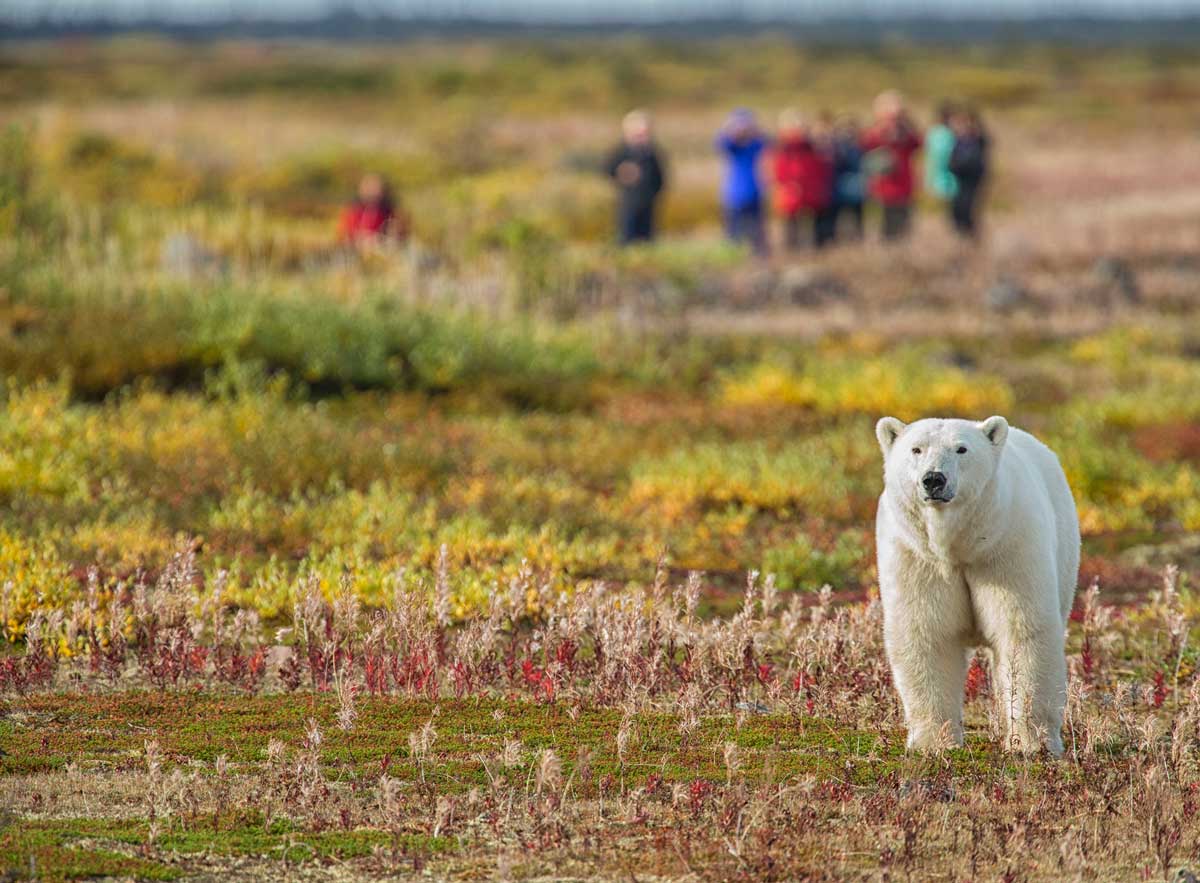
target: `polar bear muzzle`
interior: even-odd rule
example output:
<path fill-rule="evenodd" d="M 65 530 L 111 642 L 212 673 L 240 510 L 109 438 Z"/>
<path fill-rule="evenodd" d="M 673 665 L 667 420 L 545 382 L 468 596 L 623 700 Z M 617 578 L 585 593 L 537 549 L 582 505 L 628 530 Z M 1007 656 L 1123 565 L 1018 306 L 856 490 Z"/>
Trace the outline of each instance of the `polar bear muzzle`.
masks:
<path fill-rule="evenodd" d="M 926 501 L 937 503 L 949 503 L 954 497 L 954 493 L 948 490 L 948 481 L 946 475 L 939 471 L 928 471 L 923 476 L 921 482 L 924 493 L 924 497 Z"/>

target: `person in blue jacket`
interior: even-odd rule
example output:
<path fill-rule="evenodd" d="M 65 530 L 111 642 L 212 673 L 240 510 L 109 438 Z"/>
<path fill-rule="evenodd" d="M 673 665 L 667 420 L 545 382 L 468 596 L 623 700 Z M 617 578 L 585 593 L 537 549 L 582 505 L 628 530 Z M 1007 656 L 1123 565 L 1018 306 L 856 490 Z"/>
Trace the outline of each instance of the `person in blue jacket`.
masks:
<path fill-rule="evenodd" d="M 758 172 L 758 160 L 768 145 L 767 140 L 759 128 L 752 111 L 739 108 L 731 114 L 718 136 L 716 146 L 725 158 L 726 166 L 721 195 L 727 233 L 732 241 L 749 243 L 758 255 L 765 254 L 768 249 L 763 220 L 763 195 Z"/>

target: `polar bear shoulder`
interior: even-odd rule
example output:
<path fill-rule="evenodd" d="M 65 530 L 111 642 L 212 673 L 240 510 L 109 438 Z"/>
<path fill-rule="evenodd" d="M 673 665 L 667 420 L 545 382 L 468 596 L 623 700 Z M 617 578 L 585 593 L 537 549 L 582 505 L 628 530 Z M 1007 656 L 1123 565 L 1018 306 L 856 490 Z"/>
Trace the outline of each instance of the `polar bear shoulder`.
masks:
<path fill-rule="evenodd" d="M 1038 526 L 1052 532 L 1059 580 L 1058 589 L 1062 616 L 1065 623 L 1073 603 L 1077 583 L 1081 541 L 1076 505 L 1064 471 L 1058 457 L 1050 448 L 1028 432 L 1012 427 L 999 468 L 1004 480 L 1017 483 L 1029 494 L 1045 500 L 1050 508 L 1051 523 Z M 1024 506 L 1012 513 L 1012 517 L 1030 517 L 1030 500 L 1024 500 Z"/>

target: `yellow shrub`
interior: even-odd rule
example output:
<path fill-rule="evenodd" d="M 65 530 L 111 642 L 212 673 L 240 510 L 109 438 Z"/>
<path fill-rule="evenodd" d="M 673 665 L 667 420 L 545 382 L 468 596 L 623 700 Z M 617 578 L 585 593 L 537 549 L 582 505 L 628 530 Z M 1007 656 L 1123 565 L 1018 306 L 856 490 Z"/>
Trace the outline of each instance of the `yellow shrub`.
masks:
<path fill-rule="evenodd" d="M 1012 391 L 1002 379 L 980 374 L 969 374 L 950 365 L 934 363 L 917 355 L 893 355 L 888 357 L 836 357 L 810 360 L 801 372 L 774 365 L 758 365 L 746 373 L 726 380 L 719 393 L 725 403 L 735 405 L 809 407 L 820 413 L 834 415 L 860 413 L 876 416 L 888 414 L 907 421 L 928 416 L 983 416 L 1010 410 L 1013 404 Z"/>
<path fill-rule="evenodd" d="M 819 399 L 819 393 L 812 381 L 780 366 L 761 363 L 743 376 L 732 378 L 725 383 L 722 390 L 722 399 L 726 404 L 748 406 L 762 406 L 779 405 L 809 407 L 815 406 Z"/>
<path fill-rule="evenodd" d="M 88 560 L 94 560 L 104 566 L 128 570 L 151 563 L 166 561 L 179 545 L 178 540 L 162 527 L 146 516 L 135 517 L 113 521 L 103 520 L 90 521 L 80 525 L 73 531 L 71 538 L 74 546 L 88 555 Z"/>
<path fill-rule="evenodd" d="M 44 605 L 64 606 L 77 585 L 66 564 L 60 560 L 53 544 L 46 540 L 35 540 L 15 535 L 0 529 L 0 615 L 3 619 L 2 627 L 7 638 L 12 640 L 23 634 L 25 624 L 34 608 Z"/>

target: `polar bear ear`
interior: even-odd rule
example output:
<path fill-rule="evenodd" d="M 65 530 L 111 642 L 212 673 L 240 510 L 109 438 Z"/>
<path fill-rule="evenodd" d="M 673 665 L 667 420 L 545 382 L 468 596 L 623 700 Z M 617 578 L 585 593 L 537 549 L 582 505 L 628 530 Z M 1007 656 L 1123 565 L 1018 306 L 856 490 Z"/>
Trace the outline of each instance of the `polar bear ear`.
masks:
<path fill-rule="evenodd" d="M 1009 430 L 1009 425 L 1006 419 L 1001 416 L 993 416 L 978 424 L 979 428 L 992 444 L 997 447 L 1003 446 L 1006 440 Z"/>
<path fill-rule="evenodd" d="M 885 459 L 896 440 L 907 426 L 895 417 L 883 417 L 876 424 L 876 435 Z"/>

